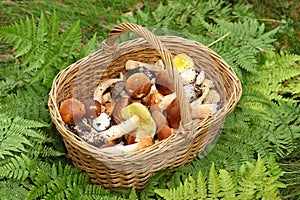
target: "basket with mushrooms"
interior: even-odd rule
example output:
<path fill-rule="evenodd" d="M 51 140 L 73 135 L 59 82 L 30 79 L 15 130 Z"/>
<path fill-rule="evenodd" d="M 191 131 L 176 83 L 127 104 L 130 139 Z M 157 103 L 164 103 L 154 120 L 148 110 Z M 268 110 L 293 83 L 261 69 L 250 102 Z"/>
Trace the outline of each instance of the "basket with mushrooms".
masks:
<path fill-rule="evenodd" d="M 157 36 L 145 28 L 131 23 L 122 23 L 112 29 L 107 39 L 102 42 L 102 48 L 72 64 L 58 74 L 54 80 L 49 96 L 49 108 L 52 120 L 62 137 L 67 150 L 68 156 L 76 167 L 82 170 L 90 176 L 92 183 L 109 188 L 129 188 L 133 186 L 137 189 L 143 189 L 154 174 L 162 170 L 182 166 L 189 163 L 205 150 L 207 146 L 215 141 L 226 116 L 232 112 L 241 96 L 241 83 L 232 69 L 219 55 L 200 43 L 184 38 L 176 36 Z M 141 37 L 123 42 L 117 42 L 118 37 L 127 32 L 131 32 Z"/>
<path fill-rule="evenodd" d="M 67 127 L 88 143 L 100 148 L 99 151 L 124 154 L 135 152 L 141 149 L 147 148 L 157 142 L 167 138 L 178 130 L 181 120 L 179 103 L 174 88 L 174 84 L 165 67 L 161 59 L 154 64 L 145 63 L 133 60 L 129 60 L 124 64 L 125 72 L 120 74 L 118 78 L 108 79 L 100 83 L 97 87 L 94 92 L 93 98 L 82 102 L 74 98 L 65 99 L 60 106 L 59 111 Z M 174 55 L 173 61 L 182 81 L 185 94 L 188 100 L 190 107 L 192 119 L 204 119 L 210 117 L 218 109 L 220 100 L 220 95 L 214 88 L 214 81 L 209 79 L 205 78 L 205 71 L 194 68 L 194 61 L 185 53 Z"/>

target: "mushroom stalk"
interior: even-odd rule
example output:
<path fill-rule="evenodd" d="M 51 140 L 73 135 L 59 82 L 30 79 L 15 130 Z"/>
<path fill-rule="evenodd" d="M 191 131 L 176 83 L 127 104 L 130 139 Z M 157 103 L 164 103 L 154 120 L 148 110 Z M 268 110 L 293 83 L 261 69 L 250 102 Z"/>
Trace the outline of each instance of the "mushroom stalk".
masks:
<path fill-rule="evenodd" d="M 111 141 L 118 138 L 122 137 L 122 136 L 131 132 L 140 126 L 140 118 L 136 115 L 132 115 L 131 117 L 117 125 L 112 126 L 108 129 L 104 131 L 97 133 L 94 137 L 95 140 L 98 141 Z"/>
<path fill-rule="evenodd" d="M 192 110 L 191 115 L 193 119 L 204 119 L 204 118 L 212 116 L 213 114 L 217 109 L 218 105 L 216 104 L 200 104 L 192 102 L 191 104 Z"/>
<path fill-rule="evenodd" d="M 133 143 L 135 144 L 125 145 L 117 145 L 109 147 L 103 148 L 102 148 L 99 150 L 107 153 L 120 154 L 125 154 L 135 152 L 139 150 L 139 144 L 137 143 Z"/>
<path fill-rule="evenodd" d="M 98 85 L 99 86 L 95 89 L 94 96 L 94 100 L 97 100 L 98 102 L 102 102 L 102 97 L 104 92 L 113 84 L 117 82 L 123 80 L 122 79 L 117 79 L 119 78 L 115 79 L 110 79 L 106 80 Z"/>
<path fill-rule="evenodd" d="M 162 100 L 159 105 L 159 107 L 163 109 L 164 110 L 168 107 L 171 102 L 176 98 L 176 93 L 174 92 L 168 95 L 165 95 L 162 99 Z"/>
<path fill-rule="evenodd" d="M 135 69 L 139 67 L 144 67 L 148 70 L 154 72 L 158 72 L 162 70 L 163 70 L 163 66 L 159 63 L 155 64 L 150 64 L 137 61 L 132 60 L 128 60 L 125 64 L 125 68 L 127 71 L 130 70 Z"/>

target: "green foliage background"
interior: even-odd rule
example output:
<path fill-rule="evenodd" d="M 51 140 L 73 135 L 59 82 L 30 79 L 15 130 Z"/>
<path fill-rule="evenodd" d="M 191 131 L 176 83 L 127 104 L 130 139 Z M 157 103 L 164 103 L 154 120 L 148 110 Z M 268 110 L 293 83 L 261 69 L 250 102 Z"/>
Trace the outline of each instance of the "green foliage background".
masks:
<path fill-rule="evenodd" d="M 2 1 L 1 12 L 8 15 L 1 16 L 0 41 L 1 41 L 0 96 L 0 199 L 79 199 L 145 199 L 296 199 L 300 198 L 299 185 L 300 155 L 299 150 L 300 138 L 300 88 L 299 84 L 300 70 L 300 55 L 295 51 L 278 47 L 278 40 L 283 37 L 281 32 L 289 28 L 286 23 L 281 23 L 275 28 L 263 22 L 255 11 L 256 1 L 251 4 L 246 4 L 240 1 L 231 4 L 226 1 L 215 0 L 205 1 L 151 1 L 143 4 L 135 0 L 125 1 L 91 1 L 82 2 L 70 1 L 34 1 L 22 2 Z M 97 50 L 111 28 L 121 22 L 133 22 L 149 28 L 165 28 L 173 30 L 208 46 L 222 56 L 235 70 L 243 84 L 243 95 L 235 110 L 226 120 L 218 141 L 207 155 L 202 155 L 190 164 L 175 169 L 162 171 L 155 175 L 143 191 L 116 189 L 110 191 L 100 187 L 93 186 L 81 171 L 73 167 L 71 161 L 67 158 L 62 139 L 52 123 L 47 106 L 48 94 L 53 79 L 58 72 L 77 60 Z M 25 14 L 18 17 L 19 12 Z"/>

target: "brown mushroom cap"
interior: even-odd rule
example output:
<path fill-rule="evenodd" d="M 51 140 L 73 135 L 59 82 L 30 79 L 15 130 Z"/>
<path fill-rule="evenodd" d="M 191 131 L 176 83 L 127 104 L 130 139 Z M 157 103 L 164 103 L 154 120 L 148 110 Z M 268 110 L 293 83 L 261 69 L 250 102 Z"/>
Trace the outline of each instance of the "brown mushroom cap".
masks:
<path fill-rule="evenodd" d="M 157 135 L 157 139 L 160 141 L 165 139 L 169 137 L 172 133 L 170 127 L 167 125 L 166 124 L 162 125 L 162 126 L 158 128 Z"/>
<path fill-rule="evenodd" d="M 152 112 L 151 115 L 156 124 L 156 127 L 159 127 L 167 123 L 167 122 L 166 118 L 162 112 L 156 110 Z"/>
<path fill-rule="evenodd" d="M 166 95 L 170 94 L 174 92 L 174 87 L 173 82 L 171 78 L 167 72 L 168 71 L 164 70 L 158 73 L 157 74 L 155 80 L 155 85 L 157 89 L 162 95 Z"/>
<path fill-rule="evenodd" d="M 142 98 L 146 96 L 147 96 L 151 89 L 151 82 L 149 78 L 145 75 L 141 73 L 136 73 L 130 76 L 129 76 L 126 82 L 125 88 L 127 93 L 133 98 Z"/>
<path fill-rule="evenodd" d="M 74 125 L 80 122 L 85 114 L 86 113 L 85 106 L 83 103 L 78 100 L 73 98 L 69 98 L 69 99 L 64 100 L 60 106 L 59 110 L 60 116 L 61 114 L 62 119 L 66 124 L 70 125 Z"/>
<path fill-rule="evenodd" d="M 114 123 L 119 124 L 121 122 L 125 120 L 123 119 L 121 114 L 121 110 L 129 104 L 129 97 L 125 96 L 123 97 L 122 97 L 116 101 L 114 108 L 112 112 L 112 118 L 114 122 Z"/>
<path fill-rule="evenodd" d="M 89 119 L 93 119 L 97 118 L 100 114 L 102 109 L 101 108 L 101 104 L 97 100 L 93 100 L 89 99 L 91 100 L 87 100 L 83 102 L 85 106 L 86 113 L 86 117 Z"/>
<path fill-rule="evenodd" d="M 166 117 L 168 122 L 170 126 L 170 127 L 175 129 L 179 128 L 180 123 L 181 119 L 180 110 L 179 102 L 177 98 L 175 98 L 169 105 L 166 110 Z"/>
<path fill-rule="evenodd" d="M 150 107 L 155 105 L 159 105 L 161 102 L 163 98 L 163 95 L 161 93 L 157 92 L 153 92 L 148 95 L 149 96 L 147 100 L 148 100 L 147 103 L 148 106 Z"/>
<path fill-rule="evenodd" d="M 137 143 L 136 138 L 136 132 L 135 131 L 133 132 L 128 134 L 126 138 L 126 145 L 128 145 L 132 144 Z"/>

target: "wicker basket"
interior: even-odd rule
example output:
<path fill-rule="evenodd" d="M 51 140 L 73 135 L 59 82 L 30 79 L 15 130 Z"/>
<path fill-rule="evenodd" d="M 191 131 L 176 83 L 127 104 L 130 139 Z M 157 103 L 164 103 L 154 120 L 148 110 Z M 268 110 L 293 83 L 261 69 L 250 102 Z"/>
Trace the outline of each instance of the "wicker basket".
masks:
<path fill-rule="evenodd" d="M 109 188 L 128 188 L 134 186 L 138 189 L 143 189 L 153 174 L 164 169 L 177 167 L 189 163 L 201 153 L 216 137 L 226 117 L 234 108 L 240 98 L 242 90 L 240 81 L 232 69 L 219 55 L 200 43 L 177 36 L 156 36 L 148 30 L 140 26 L 129 23 L 122 23 L 115 27 L 103 43 L 101 49 L 69 66 L 58 74 L 54 80 L 49 96 L 49 107 L 52 119 L 63 138 L 68 154 L 77 168 L 81 169 L 91 177 L 92 183 Z M 85 142 L 66 127 L 59 113 L 59 106 L 63 100 L 72 97 L 83 100 L 92 98 L 95 89 L 99 83 L 105 80 L 117 77 L 120 73 L 125 71 L 124 64 L 129 59 L 150 63 L 155 63 L 158 59 L 162 59 L 174 83 L 175 89 L 180 105 L 181 113 L 181 124 L 178 132 L 146 149 L 126 155 L 112 155 L 101 151 L 97 148 Z M 204 70 L 208 78 L 214 81 L 217 89 L 221 96 L 222 107 L 213 116 L 200 121 L 191 119 L 187 101 L 184 92 L 182 84 L 177 72 L 173 67 L 172 56 L 179 53 L 186 53 L 194 60 L 196 68 Z M 116 40 L 125 32 L 132 32 L 142 37 L 117 44 Z"/>

